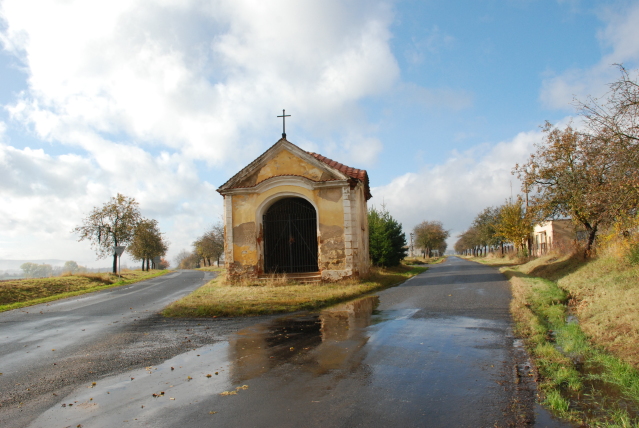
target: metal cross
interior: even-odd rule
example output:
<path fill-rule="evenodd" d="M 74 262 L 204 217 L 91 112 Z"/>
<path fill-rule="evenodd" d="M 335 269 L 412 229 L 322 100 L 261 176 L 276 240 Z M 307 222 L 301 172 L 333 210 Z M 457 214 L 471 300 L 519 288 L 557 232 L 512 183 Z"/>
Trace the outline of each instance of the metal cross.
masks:
<path fill-rule="evenodd" d="M 276 116 L 278 117 L 282 117 L 283 121 L 283 129 L 282 138 L 286 138 L 285 127 L 285 117 L 289 117 L 292 115 L 287 115 L 286 116 L 285 111 L 283 108 L 283 114 L 280 116 Z"/>

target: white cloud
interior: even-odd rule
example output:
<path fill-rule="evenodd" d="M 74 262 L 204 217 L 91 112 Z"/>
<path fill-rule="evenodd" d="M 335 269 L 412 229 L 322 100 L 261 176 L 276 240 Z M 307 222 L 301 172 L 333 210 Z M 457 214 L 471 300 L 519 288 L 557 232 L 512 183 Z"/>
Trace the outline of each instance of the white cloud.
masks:
<path fill-rule="evenodd" d="M 80 262 L 95 258 L 88 245 L 76 242 L 70 231 L 91 210 L 119 192 L 138 199 L 143 215 L 157 219 L 171 242 L 170 259 L 219 218 L 222 200 L 197 167 L 204 163 L 213 168 L 240 168 L 279 138 L 280 121 L 275 117 L 283 107 L 293 116 L 287 125 L 290 141 L 303 134 L 302 144 L 356 166 L 374 162 L 383 145 L 374 135 L 376 126 L 368 122 L 359 104 L 365 98 L 388 93 L 399 81 L 399 69 L 389 46 L 392 9 L 386 1 L 319 2 L 228 0 L 115 0 L 108 3 L 34 0 L 5 0 L 0 3 L 0 41 L 5 49 L 20 59 L 27 77 L 27 88 L 6 108 L 17 125 L 26 125 L 37 139 L 70 146 L 75 154 L 53 156 L 44 149 L 16 148 L 3 136 L 6 126 L 0 122 L 0 258 L 72 258 Z"/>
<path fill-rule="evenodd" d="M 411 172 L 396 178 L 387 185 L 371 189 L 375 198 L 369 202 L 379 207 L 383 202 L 391 214 L 403 224 L 404 230 L 407 234 L 420 222 L 426 220 L 441 220 L 445 227 L 451 230 L 450 249 L 457 239 L 457 235 L 467 229 L 474 218 L 484 208 L 503 204 L 511 195 L 511 186 L 514 197 L 519 193 L 520 183 L 511 173 L 515 164 L 524 162 L 533 150 L 533 145 L 542 139 L 541 131 L 521 132 L 510 141 L 501 142 L 495 145 L 484 145 L 476 147 L 462 153 L 452 152 L 450 157 L 444 164 L 427 167 L 416 173 Z"/>
<path fill-rule="evenodd" d="M 137 199 L 143 215 L 157 219 L 172 245 L 170 255 L 185 247 L 207 227 L 217 220 L 216 214 L 221 212 L 221 201 L 211 184 L 200 180 L 191 161 L 180 156 L 163 153 L 155 157 L 138 148 L 101 141 L 103 153 L 97 157 L 73 155 L 49 156 L 43 150 L 19 149 L 0 143 L 0 223 L 1 236 L 0 258 L 16 259 L 71 258 L 78 260 L 92 260 L 94 255 L 87 245 L 76 243 L 71 231 L 96 206 L 100 206 L 118 192 Z M 175 223 L 184 223 L 176 228 Z"/>
<path fill-rule="evenodd" d="M 221 0 L 204 3 L 197 0 L 152 2 L 145 0 L 131 0 L 103 3 L 6 0 L 1 4 L 0 16 L 7 23 L 2 38 L 5 48 L 22 58 L 29 74 L 28 89 L 10 109 L 13 118 L 31 125 L 41 138 L 91 148 L 85 141 L 93 136 L 123 135 L 137 144 L 167 146 L 190 158 L 204 159 L 211 164 L 220 164 L 230 159 L 244 160 L 264 149 L 263 129 L 274 129 L 271 143 L 277 139 L 276 110 L 283 107 L 294 113 L 295 124 L 319 135 L 338 132 L 340 139 L 356 133 L 362 139 L 371 138 L 357 104 L 362 98 L 387 92 L 398 80 L 399 70 L 388 43 L 391 36 L 388 28 L 393 18 L 391 7 L 383 2 L 370 3 L 363 0 L 346 3 L 335 0 L 318 3 L 287 1 L 272 2 Z M 240 144 L 249 150 L 237 151 Z"/>
<path fill-rule="evenodd" d="M 586 101 L 587 96 L 600 97 L 607 92 L 609 84 L 619 78 L 619 72 L 612 64 L 623 64 L 628 68 L 636 67 L 639 63 L 639 3 L 635 3 L 622 10 L 616 10 L 606 9 L 601 11 L 601 17 L 607 24 L 605 28 L 597 34 L 603 49 L 609 50 L 597 64 L 585 69 L 573 68 L 545 79 L 541 90 L 540 99 L 549 108 L 572 109 L 574 100 Z"/>

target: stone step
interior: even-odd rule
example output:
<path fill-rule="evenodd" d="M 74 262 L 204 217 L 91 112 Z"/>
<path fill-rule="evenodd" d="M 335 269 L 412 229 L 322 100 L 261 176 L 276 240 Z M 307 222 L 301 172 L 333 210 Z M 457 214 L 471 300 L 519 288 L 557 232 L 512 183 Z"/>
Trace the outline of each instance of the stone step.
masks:
<path fill-rule="evenodd" d="M 287 280 L 292 281 L 306 283 L 318 283 L 322 281 L 322 277 L 320 272 L 305 272 L 301 273 L 274 274 L 264 274 L 259 276 L 258 279 L 261 281 L 266 281 L 270 280 L 274 278 L 280 278 L 285 276 Z"/>

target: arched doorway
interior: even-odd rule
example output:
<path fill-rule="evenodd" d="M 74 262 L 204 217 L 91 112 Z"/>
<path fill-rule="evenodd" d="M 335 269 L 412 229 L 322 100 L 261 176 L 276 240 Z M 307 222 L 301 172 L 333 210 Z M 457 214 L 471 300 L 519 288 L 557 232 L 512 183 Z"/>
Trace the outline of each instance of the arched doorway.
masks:
<path fill-rule="evenodd" d="M 272 205 L 263 216 L 264 246 L 264 272 L 269 273 L 287 273 L 318 272 L 317 217 L 315 207 L 304 199 L 295 196 L 279 200 Z"/>

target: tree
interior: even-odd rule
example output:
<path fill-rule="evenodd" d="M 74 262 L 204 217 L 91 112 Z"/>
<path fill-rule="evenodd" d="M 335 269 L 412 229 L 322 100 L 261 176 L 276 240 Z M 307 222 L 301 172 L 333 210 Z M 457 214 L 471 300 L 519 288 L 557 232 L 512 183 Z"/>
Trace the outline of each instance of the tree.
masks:
<path fill-rule="evenodd" d="M 395 220 L 388 212 L 383 205 L 381 211 L 372 206 L 368 213 L 369 235 L 369 252 L 371 261 L 374 265 L 388 267 L 393 266 L 397 266 L 406 255 L 407 251 L 405 234 L 402 230 L 402 225 Z"/>
<path fill-rule="evenodd" d="M 51 265 L 47 264 L 39 264 L 28 262 L 24 262 L 20 267 L 23 272 L 25 277 L 30 278 L 39 278 L 48 277 L 52 275 L 53 269 Z"/>
<path fill-rule="evenodd" d="M 106 203 L 100 208 L 94 207 L 93 211 L 83 220 L 83 225 L 74 228 L 72 232 L 80 235 L 79 241 L 87 240 L 91 241 L 91 245 L 95 250 L 99 258 L 103 258 L 113 255 L 113 273 L 117 273 L 117 256 L 114 251 L 114 247 L 128 244 L 132 239 L 137 225 L 141 218 L 137 203 L 134 198 L 130 198 L 118 193 L 116 197 L 112 197 L 110 201 Z"/>
<path fill-rule="evenodd" d="M 478 232 L 475 227 L 471 227 L 460 235 L 454 246 L 455 251 L 461 254 L 468 250 L 475 249 L 479 245 Z"/>
<path fill-rule="evenodd" d="M 224 254 L 224 228 L 222 224 L 218 223 L 205 233 L 193 243 L 194 248 L 196 253 L 203 259 L 205 264 L 211 265 L 211 259 L 215 259 L 219 262 L 220 257 Z"/>
<path fill-rule="evenodd" d="M 538 222 L 557 217 L 570 217 L 577 223 L 583 225 L 588 234 L 588 238 L 585 251 L 586 255 L 590 254 L 597 232 L 601 226 L 610 224 L 619 214 L 635 208 L 639 199 L 632 183 L 637 171 L 628 171 L 620 154 L 615 153 L 616 149 L 608 137 L 578 132 L 569 126 L 563 129 L 555 128 L 548 122 L 544 128 L 545 135 L 542 143 L 536 146 L 536 151 L 525 165 L 517 165 L 513 171 L 522 181 L 522 189 L 527 192 L 533 190 L 530 201 L 531 217 Z"/>
<path fill-rule="evenodd" d="M 67 261 L 62 268 L 62 272 L 64 273 L 68 273 L 72 274 L 78 272 L 80 268 L 76 261 Z"/>
<path fill-rule="evenodd" d="M 158 222 L 153 219 L 143 219 L 138 224 L 135 229 L 134 235 L 128 250 L 134 260 L 142 260 L 142 270 L 144 270 L 144 264 L 146 260 L 146 269 L 148 272 L 150 262 L 153 258 L 165 255 L 168 249 L 168 244 L 164 239 L 159 229 Z"/>
<path fill-rule="evenodd" d="M 450 236 L 450 232 L 444 229 L 441 221 L 424 221 L 415 227 L 413 232 L 415 236 L 415 244 L 418 248 L 422 248 L 429 258 L 433 250 L 442 248 L 445 244 L 446 239 Z"/>
<path fill-rule="evenodd" d="M 619 146 L 620 151 L 626 153 L 627 159 L 636 166 L 639 159 L 639 154 L 636 149 L 639 144 L 639 83 L 637 77 L 638 73 L 635 69 L 634 78 L 622 65 L 617 64 L 621 74 L 620 78 L 609 85 L 610 89 L 608 96 L 603 103 L 595 98 L 589 97 L 586 102 L 576 102 L 580 112 L 585 118 L 587 124 L 593 135 L 607 135 L 612 137 L 612 143 Z"/>
<path fill-rule="evenodd" d="M 199 255 L 193 252 L 189 252 L 183 249 L 178 254 L 175 259 L 176 265 L 178 269 L 191 269 L 199 267 L 199 259 L 200 261 Z"/>
<path fill-rule="evenodd" d="M 496 233 L 503 237 L 507 242 L 512 242 L 519 251 L 523 250 L 526 246 L 529 237 L 533 230 L 532 223 L 530 219 L 525 212 L 522 199 L 518 198 L 516 202 L 509 202 L 501 207 L 499 215 L 500 220 L 496 227 Z"/>

